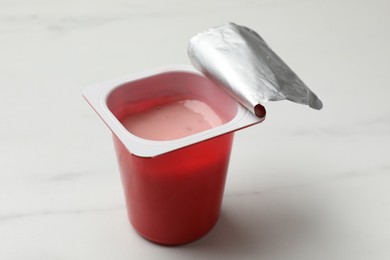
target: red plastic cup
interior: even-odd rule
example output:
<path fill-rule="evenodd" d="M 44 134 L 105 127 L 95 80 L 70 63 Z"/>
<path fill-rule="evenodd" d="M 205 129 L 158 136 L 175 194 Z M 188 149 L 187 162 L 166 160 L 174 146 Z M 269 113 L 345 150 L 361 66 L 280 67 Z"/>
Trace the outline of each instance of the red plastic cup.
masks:
<path fill-rule="evenodd" d="M 164 245 L 177 245 L 191 242 L 203 236 L 210 231 L 217 221 L 219 216 L 232 144 L 234 131 L 260 122 L 265 118 L 257 118 L 211 81 L 192 68 L 180 66 L 162 69 L 138 76 L 119 79 L 88 87 L 84 92 L 84 96 L 94 109 L 112 130 L 114 143 L 122 179 L 129 219 L 136 231 L 146 239 Z M 164 100 L 183 96 L 202 100 L 216 111 L 226 123 L 220 126 L 186 137 L 170 141 L 152 141 L 138 137 L 127 131 L 120 122 L 128 114 L 155 106 Z"/>
<path fill-rule="evenodd" d="M 171 245 L 184 244 L 195 240 L 206 234 L 217 222 L 220 210 L 231 148 L 233 134 L 225 134 L 225 135 L 152 158 L 146 158 L 138 157 L 130 153 L 120 140 L 114 136 L 114 142 L 118 158 L 130 221 L 139 234 L 147 239 L 160 244 Z"/>

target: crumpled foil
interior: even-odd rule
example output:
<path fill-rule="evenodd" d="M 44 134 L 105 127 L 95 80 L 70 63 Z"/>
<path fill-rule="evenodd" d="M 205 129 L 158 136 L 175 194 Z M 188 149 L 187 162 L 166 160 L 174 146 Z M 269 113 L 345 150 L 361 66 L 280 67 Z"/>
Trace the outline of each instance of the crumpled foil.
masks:
<path fill-rule="evenodd" d="M 211 28 L 191 38 L 188 49 L 188 55 L 193 65 L 205 75 L 223 87 L 237 100 L 249 110 L 255 113 L 255 108 L 258 104 L 262 104 L 269 101 L 288 100 L 307 105 L 315 109 L 322 109 L 322 103 L 318 98 L 279 57 L 256 32 L 246 27 L 240 26 L 233 23 L 229 23 L 220 27 Z"/>

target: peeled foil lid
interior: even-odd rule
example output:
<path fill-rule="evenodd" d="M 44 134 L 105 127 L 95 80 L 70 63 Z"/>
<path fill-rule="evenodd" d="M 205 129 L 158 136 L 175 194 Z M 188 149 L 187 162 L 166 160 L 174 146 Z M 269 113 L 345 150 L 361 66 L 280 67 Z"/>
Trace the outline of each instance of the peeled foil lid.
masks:
<path fill-rule="evenodd" d="M 253 113 L 259 105 L 269 101 L 288 100 L 298 103 L 308 105 L 315 109 L 322 109 L 322 103 L 319 99 L 287 65 L 266 43 L 256 32 L 246 27 L 240 26 L 233 23 L 229 23 L 220 27 L 211 28 L 191 38 L 188 49 L 188 54 L 192 64 L 206 76 L 227 90 L 232 96 Z"/>

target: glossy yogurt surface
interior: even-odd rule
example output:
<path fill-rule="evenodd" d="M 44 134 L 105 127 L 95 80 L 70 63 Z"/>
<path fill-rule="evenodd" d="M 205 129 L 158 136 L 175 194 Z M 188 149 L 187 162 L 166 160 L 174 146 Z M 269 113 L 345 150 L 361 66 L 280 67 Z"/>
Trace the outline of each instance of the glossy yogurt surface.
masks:
<path fill-rule="evenodd" d="M 143 111 L 127 115 L 120 121 L 128 131 L 137 136 L 145 139 L 154 140 L 172 140 L 181 138 L 203 131 L 222 125 L 224 122 L 218 115 L 209 105 L 202 101 L 194 99 L 187 99 L 155 106 L 153 108 Z"/>

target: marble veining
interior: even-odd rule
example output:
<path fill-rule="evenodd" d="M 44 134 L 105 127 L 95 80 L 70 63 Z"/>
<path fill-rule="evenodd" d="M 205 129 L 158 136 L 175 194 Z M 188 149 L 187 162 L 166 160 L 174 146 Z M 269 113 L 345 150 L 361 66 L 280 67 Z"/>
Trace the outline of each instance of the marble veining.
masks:
<path fill-rule="evenodd" d="M 123 207 L 117 207 L 115 208 L 103 208 L 85 209 L 73 210 L 51 211 L 44 211 L 28 212 L 16 214 L 2 215 L 0 215 L 0 224 L 5 222 L 7 221 L 16 220 L 21 218 L 42 217 L 54 215 L 60 215 L 81 214 L 86 214 L 103 212 L 107 211 L 111 211 L 120 210 L 124 211 L 126 209 Z"/>
<path fill-rule="evenodd" d="M 367 119 L 366 118 L 362 119 L 357 122 L 353 122 L 348 124 L 344 123 L 337 126 L 338 127 L 332 126 L 324 127 L 316 129 L 309 131 L 303 131 L 305 130 L 291 132 L 298 135 L 313 135 L 318 134 L 340 136 L 357 136 L 366 135 L 371 136 L 374 134 L 389 138 L 388 134 L 390 131 L 390 114 L 382 115 Z"/>

